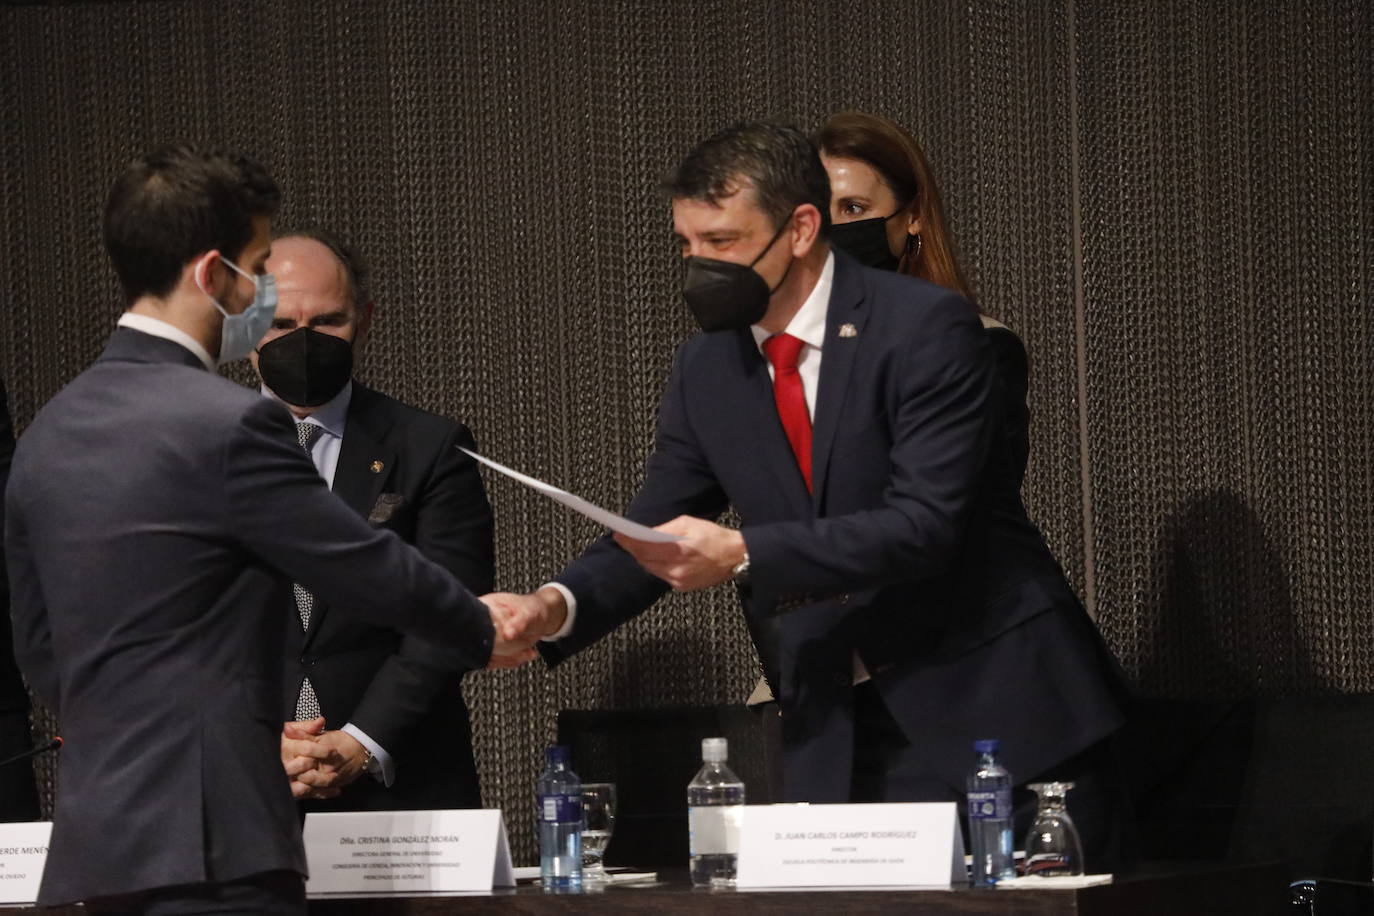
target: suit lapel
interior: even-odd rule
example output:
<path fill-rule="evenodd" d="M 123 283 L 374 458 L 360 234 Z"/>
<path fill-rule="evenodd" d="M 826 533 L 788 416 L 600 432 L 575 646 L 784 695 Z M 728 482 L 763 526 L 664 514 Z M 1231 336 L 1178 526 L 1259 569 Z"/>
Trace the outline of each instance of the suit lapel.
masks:
<path fill-rule="evenodd" d="M 395 466 L 396 452 L 384 444 L 392 420 L 382 411 L 375 409 L 377 401 L 373 392 L 355 382 L 331 490 L 364 519 L 368 517 Z M 312 612 L 310 623 L 305 635 L 307 646 L 329 611 L 325 604 L 317 602 Z"/>
<path fill-rule="evenodd" d="M 362 517 L 366 519 L 390 476 L 396 459 L 395 451 L 383 444 L 392 422 L 383 412 L 375 410 L 371 391 L 355 383 L 355 390 L 350 404 L 332 490 Z"/>
<path fill-rule="evenodd" d="M 839 422 L 843 413 L 848 386 L 857 355 L 866 314 L 862 308 L 863 296 L 862 276 L 858 265 L 840 252 L 836 252 L 833 284 L 827 314 L 819 383 L 816 395 L 812 445 L 813 505 L 818 513 L 823 504 L 831 454 Z"/>

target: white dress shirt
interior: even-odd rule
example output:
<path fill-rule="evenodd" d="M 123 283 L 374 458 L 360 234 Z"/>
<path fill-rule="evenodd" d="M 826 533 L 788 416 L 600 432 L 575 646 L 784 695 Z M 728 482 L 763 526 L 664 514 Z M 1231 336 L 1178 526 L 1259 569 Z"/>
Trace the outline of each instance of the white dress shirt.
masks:
<path fill-rule="evenodd" d="M 827 258 L 819 279 L 809 295 L 783 332 L 805 342 L 799 353 L 797 366 L 810 419 L 814 424 L 816 395 L 820 376 L 820 369 L 828 308 L 833 283 L 834 257 L 832 252 Z M 758 325 L 749 328 L 767 365 L 770 379 L 774 377 L 774 368 L 763 352 L 762 345 L 772 334 Z"/>
<path fill-rule="evenodd" d="M 347 420 L 347 412 L 351 401 L 352 385 L 350 380 L 334 398 L 314 409 L 305 419 L 297 421 L 319 426 L 323 431 L 315 439 L 310 452 L 312 460 L 321 476 L 332 490 Z M 260 391 L 268 398 L 283 403 L 270 389 L 263 385 Z"/>
<path fill-rule="evenodd" d="M 153 317 L 125 311 L 117 321 L 117 327 L 126 327 L 153 336 L 172 341 L 182 346 L 198 358 L 208 371 L 215 372 L 217 367 L 215 361 L 200 343 L 184 331 L 169 323 Z"/>

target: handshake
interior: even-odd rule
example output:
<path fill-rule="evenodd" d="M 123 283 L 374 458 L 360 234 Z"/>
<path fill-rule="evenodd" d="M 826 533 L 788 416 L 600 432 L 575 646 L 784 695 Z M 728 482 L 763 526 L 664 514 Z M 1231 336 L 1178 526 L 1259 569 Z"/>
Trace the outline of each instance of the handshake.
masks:
<path fill-rule="evenodd" d="M 725 582 L 747 556 L 745 541 L 738 530 L 725 528 L 700 518 L 680 516 L 656 529 L 677 536 L 673 542 L 646 542 L 615 534 L 615 540 L 641 567 L 677 591 L 692 591 Z M 285 723 L 281 737 L 281 755 L 295 798 L 332 798 L 365 772 L 371 755 L 359 740 L 344 730 L 325 731 L 323 718 Z M 488 669 L 517 668 L 538 656 L 534 648 L 541 638 L 560 632 L 570 612 L 561 590 L 546 586 L 531 594 L 493 593 L 480 597 L 490 614 L 495 636 Z"/>
<path fill-rule="evenodd" d="M 745 541 L 739 531 L 691 516 L 680 516 L 654 529 L 678 538 L 670 542 L 643 542 L 616 532 L 614 541 L 643 568 L 677 591 L 693 591 L 726 582 L 747 555 Z M 492 593 L 480 598 L 488 606 L 496 632 L 496 641 L 488 668 L 495 669 L 516 667 L 536 657 L 534 646 L 541 638 L 558 632 L 564 625 L 569 610 L 560 589 L 545 586 L 532 594 Z"/>
<path fill-rule="evenodd" d="M 558 589 L 546 587 L 530 594 L 492 593 L 482 596 L 481 600 L 487 605 L 495 632 L 493 651 L 487 667 L 491 669 L 515 668 L 537 657 L 534 646 L 542 638 L 558 632 L 565 622 L 568 610 L 564 597 Z"/>

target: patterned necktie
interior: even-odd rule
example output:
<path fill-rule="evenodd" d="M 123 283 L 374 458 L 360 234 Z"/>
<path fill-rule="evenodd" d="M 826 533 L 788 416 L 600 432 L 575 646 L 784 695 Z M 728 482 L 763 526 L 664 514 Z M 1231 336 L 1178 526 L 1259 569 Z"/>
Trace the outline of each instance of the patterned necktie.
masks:
<path fill-rule="evenodd" d="M 303 681 L 296 705 L 296 720 L 303 721 L 313 719 L 321 715 L 320 703 L 311 683 L 307 677 Z M 303 629 L 307 631 L 313 607 L 313 595 L 297 582 L 293 587 L 296 605 Z M 296 427 L 299 445 L 309 455 L 316 440 L 324 430 L 320 425 L 304 422 L 297 422 Z"/>
<path fill-rule="evenodd" d="M 774 370 L 773 387 L 777 410 L 785 432 L 808 490 L 812 490 L 811 467 L 811 453 L 812 429 L 800 375 L 797 366 L 799 354 L 805 342 L 789 334 L 777 334 L 763 341 L 762 347 Z"/>

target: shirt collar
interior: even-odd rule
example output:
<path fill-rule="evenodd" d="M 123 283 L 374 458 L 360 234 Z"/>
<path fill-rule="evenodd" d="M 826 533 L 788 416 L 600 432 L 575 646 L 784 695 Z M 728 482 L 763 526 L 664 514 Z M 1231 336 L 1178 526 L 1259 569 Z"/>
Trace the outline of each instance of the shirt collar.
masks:
<path fill-rule="evenodd" d="M 834 271 L 834 251 L 828 253 L 821 274 L 809 295 L 783 332 L 800 339 L 808 346 L 820 350 L 825 336 L 826 321 Z M 761 352 L 763 342 L 772 335 L 758 325 L 752 325 L 750 329 Z"/>
<path fill-rule="evenodd" d="M 216 364 L 204 347 L 190 335 L 181 329 L 165 321 L 146 315 L 126 311 L 118 320 L 117 325 L 177 343 L 187 349 L 200 360 L 211 373 L 216 371 Z"/>
<path fill-rule="evenodd" d="M 328 401 L 312 410 L 308 416 L 299 422 L 312 422 L 320 426 L 328 433 L 337 438 L 343 438 L 348 409 L 351 402 L 352 384 L 351 379 L 338 394 Z M 270 389 L 263 385 L 259 388 L 265 397 L 283 403 Z"/>

